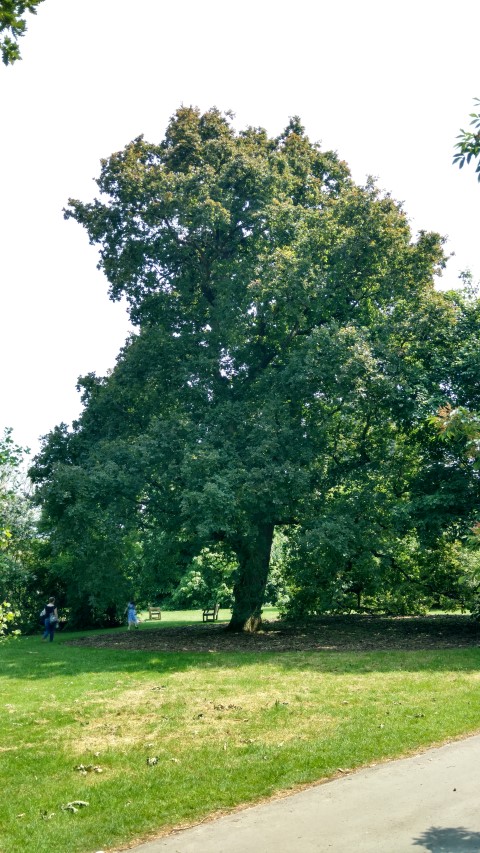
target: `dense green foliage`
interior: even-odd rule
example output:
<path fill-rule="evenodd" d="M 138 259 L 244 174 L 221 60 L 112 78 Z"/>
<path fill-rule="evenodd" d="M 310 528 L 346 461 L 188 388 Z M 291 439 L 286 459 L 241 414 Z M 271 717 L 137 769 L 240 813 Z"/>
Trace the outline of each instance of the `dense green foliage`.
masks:
<path fill-rule="evenodd" d="M 4 34 L 0 42 L 0 48 L 2 56 L 2 60 L 5 65 L 12 64 L 21 58 L 18 39 L 24 35 L 27 28 L 25 16 L 27 11 L 36 15 L 37 7 L 44 0 L 0 0 L 0 34 Z"/>
<path fill-rule="evenodd" d="M 305 612 L 340 608 L 377 597 L 387 610 L 401 611 L 422 600 L 446 594 L 459 600 L 456 563 L 447 556 L 478 502 L 478 475 L 464 457 L 454 458 L 431 419 L 438 408 L 469 394 L 477 344 L 476 306 L 464 298 L 435 292 L 433 280 L 444 264 L 441 237 L 422 232 L 414 239 L 402 207 L 370 183 L 358 187 L 339 158 L 311 143 L 296 118 L 276 140 L 255 127 L 236 134 L 228 118 L 217 112 L 180 108 L 158 146 L 139 138 L 102 163 L 98 199 L 86 204 L 72 199 L 66 214 L 84 226 L 92 243 L 100 247 L 100 265 L 109 280 L 112 299 L 126 298 L 135 329 L 108 377 L 89 375 L 79 381 L 85 410 L 70 432 L 63 424 L 50 433 L 31 472 L 43 510 L 43 528 L 51 534 L 49 563 L 80 622 L 114 621 L 128 595 L 152 599 L 169 595 L 205 553 L 216 554 L 220 565 L 234 561 L 232 629 L 256 629 L 265 597 L 275 530 L 288 538 L 283 562 L 295 607 Z"/>

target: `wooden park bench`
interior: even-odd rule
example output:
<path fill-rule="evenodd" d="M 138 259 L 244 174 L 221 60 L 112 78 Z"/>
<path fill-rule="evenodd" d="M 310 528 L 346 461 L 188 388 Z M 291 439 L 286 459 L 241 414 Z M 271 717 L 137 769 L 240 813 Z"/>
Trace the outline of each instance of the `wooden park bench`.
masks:
<path fill-rule="evenodd" d="M 148 608 L 149 616 L 149 620 L 161 620 L 161 609 L 158 607 L 149 605 Z"/>
<path fill-rule="evenodd" d="M 203 622 L 210 621 L 218 621 L 219 605 L 217 602 L 213 607 L 206 608 L 203 610 L 202 617 Z"/>

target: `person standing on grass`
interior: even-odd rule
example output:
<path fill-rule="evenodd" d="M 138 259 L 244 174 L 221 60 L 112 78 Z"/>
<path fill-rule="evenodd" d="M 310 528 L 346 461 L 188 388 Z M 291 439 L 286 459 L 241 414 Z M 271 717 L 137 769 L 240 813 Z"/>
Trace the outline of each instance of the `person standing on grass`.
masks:
<path fill-rule="evenodd" d="M 127 613 L 128 631 L 131 627 L 138 628 L 138 617 L 136 611 L 136 606 L 134 601 L 129 601 L 127 607 Z"/>
<path fill-rule="evenodd" d="M 49 637 L 50 642 L 53 642 L 55 629 L 58 623 L 58 616 L 57 609 L 55 605 L 55 599 L 52 595 L 49 600 L 44 609 L 45 615 L 44 626 L 45 628 L 42 639 L 45 640 Z"/>

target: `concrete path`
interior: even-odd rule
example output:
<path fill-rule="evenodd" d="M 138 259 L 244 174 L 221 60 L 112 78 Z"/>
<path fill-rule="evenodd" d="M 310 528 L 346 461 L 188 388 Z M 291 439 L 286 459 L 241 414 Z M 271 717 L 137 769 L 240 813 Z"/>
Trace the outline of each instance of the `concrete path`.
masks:
<path fill-rule="evenodd" d="M 475 736 L 416 756 L 368 768 L 289 796 L 271 801 L 136 847 L 136 853 L 312 853 L 403 853 L 407 851 L 431 851 L 435 853 L 480 853 L 480 736 Z"/>

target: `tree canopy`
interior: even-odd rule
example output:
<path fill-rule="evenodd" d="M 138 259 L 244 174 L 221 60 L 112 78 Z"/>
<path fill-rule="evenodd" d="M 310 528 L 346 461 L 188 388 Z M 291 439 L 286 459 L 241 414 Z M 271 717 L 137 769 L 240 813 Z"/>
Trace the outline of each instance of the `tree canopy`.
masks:
<path fill-rule="evenodd" d="M 53 532 L 52 554 L 76 607 L 104 612 L 140 578 L 159 590 L 166 589 L 205 548 L 236 561 L 231 628 L 254 629 L 259 625 L 275 529 L 289 532 L 292 584 L 302 577 L 305 591 L 321 573 L 358 589 L 374 588 L 392 565 L 392 553 L 402 541 L 405 558 L 394 570 L 405 573 L 415 535 L 437 544 L 443 524 L 429 525 L 428 509 L 442 501 L 445 524 L 467 510 L 450 500 L 443 478 L 445 447 L 429 418 L 450 399 L 448 381 L 462 308 L 450 298 L 435 291 L 433 281 L 445 263 L 440 235 L 422 232 L 414 239 L 403 207 L 373 184 L 356 185 L 344 161 L 310 141 L 297 117 L 274 139 L 259 127 L 235 132 L 228 114 L 181 107 L 171 119 L 163 141 L 153 145 L 140 137 L 101 163 L 98 198 L 88 203 L 72 199 L 65 214 L 85 227 L 91 243 L 100 247 L 100 264 L 109 282 L 111 299 L 126 298 L 135 329 L 108 377 L 89 375 L 78 380 L 85 409 L 71 431 L 61 424 L 48 436 L 31 472 L 44 510 L 44 525 Z M 456 474 L 462 496 L 474 488 L 469 470 Z"/>

